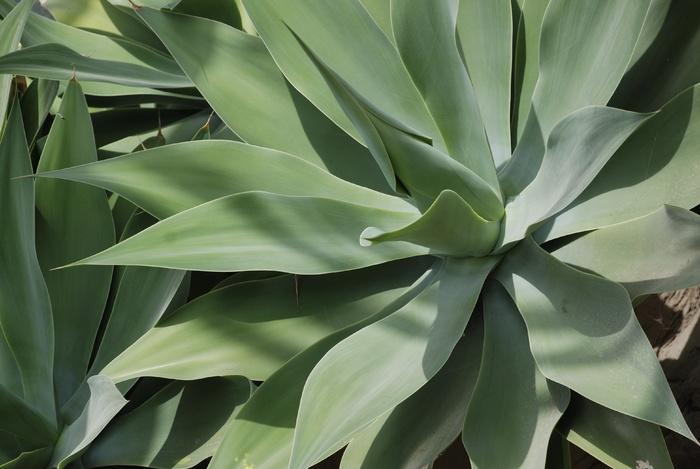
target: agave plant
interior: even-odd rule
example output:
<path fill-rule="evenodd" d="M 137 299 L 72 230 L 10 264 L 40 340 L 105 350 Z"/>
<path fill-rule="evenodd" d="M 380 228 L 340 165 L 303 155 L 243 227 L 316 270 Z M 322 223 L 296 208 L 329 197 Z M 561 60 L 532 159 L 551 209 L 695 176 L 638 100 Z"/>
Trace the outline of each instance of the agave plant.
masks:
<path fill-rule="evenodd" d="M 76 414 L 92 428 L 63 460 L 88 467 L 122 464 L 187 468 L 213 453 L 209 468 L 306 468 L 344 448 L 341 468 L 418 467 L 429 465 L 460 435 L 474 468 L 567 467 L 569 441 L 613 467 L 672 467 L 660 429 L 665 427 L 696 441 L 679 411 L 653 351 L 632 310 L 645 295 L 700 284 L 700 218 L 688 210 L 700 203 L 699 161 L 698 61 L 690 40 L 698 29 L 694 3 L 662 0 L 501 0 L 335 0 L 265 0 L 177 2 L 151 0 L 116 9 L 132 22 L 121 53 L 93 32 L 94 51 L 78 36 L 87 32 L 56 23 L 27 24 L 21 50 L 0 57 L 0 72 L 69 81 L 54 125 L 91 131 L 81 88 L 119 103 L 167 102 L 214 109 L 226 138 L 173 143 L 95 162 L 46 157 L 72 153 L 48 135 L 36 176 L 36 206 L 78 206 L 78 200 L 41 196 L 42 187 L 67 183 L 106 199 L 103 189 L 160 221 L 119 241 L 68 249 L 38 235 L 37 251 L 47 250 L 44 273 L 53 305 L 52 276 L 69 286 L 96 276 L 89 269 L 150 269 L 231 273 L 222 283 L 161 319 L 162 309 L 139 327 L 122 324 L 130 336 L 65 384 L 55 377 L 59 412 L 38 376 L 4 394 L 45 416 L 48 441 Z M 193 387 L 188 409 L 227 406 L 224 417 L 207 426 L 211 441 L 190 443 L 200 457 L 163 458 L 170 430 L 197 420 L 190 409 L 157 426 L 148 422 L 174 390 L 112 420 L 124 403 L 98 417 L 89 412 L 110 396 L 118 403 L 135 378 L 175 379 L 170 386 Z M 46 361 L 79 333 L 67 321 L 40 355 L 7 341 L 16 356 L 42 362 L 16 363 L 18 371 L 64 369 Z M 209 399 L 222 384 L 201 385 L 220 376 L 250 391 L 249 380 L 263 382 L 242 407 L 236 407 L 246 397 Z M 31 180 L 21 179 L 13 186 L 31 208 Z M 26 219 L 20 238 L 30 255 L 34 245 Z M 32 173 L 26 155 L 10 177 Z M 46 313 L 31 326 L 49 332 Z M 22 126 L 11 116 L 5 135 Z M 205 102 L 182 89 L 193 85 Z M 103 231 L 115 216 L 96 223 Z M 658 71 L 671 58 L 674 69 Z"/>

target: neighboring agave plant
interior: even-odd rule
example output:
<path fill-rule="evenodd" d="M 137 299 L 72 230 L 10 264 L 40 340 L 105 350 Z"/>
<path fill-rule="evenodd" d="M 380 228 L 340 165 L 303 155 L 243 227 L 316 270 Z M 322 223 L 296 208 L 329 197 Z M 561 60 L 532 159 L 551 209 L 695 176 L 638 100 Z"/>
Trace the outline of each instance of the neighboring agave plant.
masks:
<path fill-rule="evenodd" d="M 632 304 L 648 294 L 700 284 L 700 217 L 687 210 L 700 204 L 700 150 L 699 63 L 691 45 L 698 28 L 694 3 L 657 0 L 438 0 L 243 0 L 236 25 L 187 0 L 176 6 L 180 13 L 157 9 L 167 2 L 145 1 L 134 10 L 168 50 L 186 76 L 164 63 L 131 64 L 131 77 L 120 68 L 123 58 L 85 57 L 37 36 L 35 45 L 0 58 L 0 70 L 53 79 L 65 78 L 72 59 L 78 80 L 177 90 L 188 78 L 239 141 L 208 140 L 178 143 L 71 168 L 39 167 L 37 186 L 64 179 L 92 184 L 122 197 L 162 221 L 57 273 L 110 265 L 237 273 L 163 319 L 109 363 L 101 361 L 92 380 L 121 386 L 143 376 L 186 381 L 235 376 L 263 382 L 239 411 L 229 410 L 209 468 L 306 468 L 345 447 L 341 468 L 418 467 L 429 465 L 460 435 L 474 468 L 568 467 L 568 441 L 614 467 L 671 467 L 660 425 L 696 441 L 681 415 L 653 351 L 634 314 Z M 112 464 L 154 464 L 144 456 L 119 460 L 122 442 L 147 423 L 145 417 L 121 426 L 104 418 L 104 430 L 80 458 L 84 468 Z M 28 59 L 43 53 L 60 58 L 38 65 Z M 673 74 L 658 68 L 672 58 Z M 196 397 L 204 405 L 210 397 L 202 390 Z M 78 84 L 70 82 L 64 104 Z"/>

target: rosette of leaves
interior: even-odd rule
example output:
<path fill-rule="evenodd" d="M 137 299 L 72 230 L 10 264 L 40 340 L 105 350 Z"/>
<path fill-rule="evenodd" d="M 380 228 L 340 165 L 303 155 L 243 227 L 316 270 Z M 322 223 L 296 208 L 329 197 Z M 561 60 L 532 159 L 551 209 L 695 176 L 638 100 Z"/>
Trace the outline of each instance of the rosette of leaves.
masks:
<path fill-rule="evenodd" d="M 157 124 L 157 110 L 144 108 L 89 110 L 81 85 L 74 78 L 67 83 L 2 75 L 0 95 L 3 134 L 0 143 L 0 459 L 1 468 L 84 467 L 80 459 L 91 444 L 93 453 L 117 439 L 120 453 L 85 460 L 85 464 L 105 466 L 104 462 L 159 467 L 192 467 L 212 455 L 228 423 L 255 388 L 244 376 L 214 377 L 197 381 L 133 380 L 116 385 L 108 378 L 97 373 L 162 318 L 182 305 L 188 296 L 190 276 L 186 271 L 145 267 L 94 267 L 54 270 L 67 262 L 113 245 L 153 224 L 154 219 L 124 199 L 100 189 L 69 181 L 27 179 L 35 170 L 47 171 L 98 161 L 98 143 L 104 153 L 129 152 L 135 138 L 122 138 L 151 129 Z M 190 83 L 174 61 L 124 37 L 118 44 L 103 34 L 86 32 L 30 14 L 34 1 L 24 0 L 16 6 L 4 2 L 0 5 L 4 18 L 0 25 L 0 47 L 4 60 L 22 74 L 36 67 L 39 77 L 59 78 L 73 67 L 60 56 L 48 61 L 30 45 L 47 37 L 54 39 L 87 38 L 106 55 L 118 54 L 123 45 L 169 62 L 172 70 L 180 71 L 170 78 L 184 84 Z M 206 119 L 194 106 L 187 109 L 162 109 L 164 124 L 179 120 L 178 127 L 164 129 L 173 140 L 191 138 Z M 135 100 L 160 99 L 141 95 L 129 80 L 117 75 L 100 91 L 115 95 L 131 88 Z M 102 62 L 102 77 L 127 62 Z M 140 71 L 167 86 L 157 67 Z M 129 128 L 114 129 L 117 118 L 132 117 Z M 137 61 L 139 57 L 124 53 L 121 59 Z M 144 146 L 156 142 L 145 137 Z"/>
<path fill-rule="evenodd" d="M 209 468 L 306 468 L 345 447 L 341 468 L 429 466 L 459 434 L 475 468 L 567 467 L 569 441 L 614 467 L 671 467 L 660 426 L 693 439 L 632 308 L 643 295 L 700 284 L 700 218 L 688 210 L 699 203 L 700 135 L 698 104 L 697 7 L 691 2 L 620 0 L 551 1 L 419 0 L 243 0 L 248 33 L 223 22 L 189 2 L 178 12 L 137 7 L 134 12 L 154 32 L 203 97 L 242 142 L 202 141 L 169 145 L 99 162 L 40 174 L 40 181 L 59 178 L 92 184 L 122 196 L 160 220 L 156 225 L 70 266 L 121 265 L 237 273 L 160 322 L 99 372 L 117 384 L 145 376 L 184 380 L 239 374 L 263 383 L 232 420 Z M 82 459 L 88 466 L 110 450 L 95 443 Z"/>

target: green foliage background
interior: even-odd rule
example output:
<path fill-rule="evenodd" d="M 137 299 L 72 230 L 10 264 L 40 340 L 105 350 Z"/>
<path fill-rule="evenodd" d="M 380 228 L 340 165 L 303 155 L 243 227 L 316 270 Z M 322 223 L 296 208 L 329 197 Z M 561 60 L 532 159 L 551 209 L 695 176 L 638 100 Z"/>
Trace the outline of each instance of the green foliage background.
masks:
<path fill-rule="evenodd" d="M 250 0 L 166 1 L 48 0 L 44 2 L 0 0 L 0 116 L 4 117 L 0 163 L 0 467 L 307 468 L 344 448 L 340 468 L 428 468 L 459 437 L 474 468 L 569 467 L 570 442 L 613 467 L 673 467 L 659 428 L 666 427 L 694 441 L 632 308 L 648 294 L 700 285 L 700 217 L 689 210 L 700 204 L 700 5 L 690 0 Z"/>

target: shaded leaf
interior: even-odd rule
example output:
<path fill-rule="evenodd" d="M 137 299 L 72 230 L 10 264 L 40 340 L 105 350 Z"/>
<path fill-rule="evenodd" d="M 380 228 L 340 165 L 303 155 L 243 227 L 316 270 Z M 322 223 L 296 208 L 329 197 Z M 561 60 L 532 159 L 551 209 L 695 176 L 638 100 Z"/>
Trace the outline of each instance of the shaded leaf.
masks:
<path fill-rule="evenodd" d="M 459 340 L 447 362 L 433 378 L 414 394 L 380 417 L 365 430 L 352 440 L 343 453 L 341 468 L 366 468 L 388 467 L 409 469 L 430 464 L 459 434 L 462 429 L 467 406 L 479 371 L 483 338 L 483 322 L 472 317 L 463 337 Z"/>
<path fill-rule="evenodd" d="M 250 191 L 264 191 L 284 195 L 326 197 L 376 207 L 382 207 L 403 210 L 409 206 L 405 201 L 348 183 L 301 159 L 282 152 L 235 142 L 217 141 L 197 141 L 166 146 L 107 160 L 94 164 L 65 169 L 41 176 L 62 178 L 89 183 L 119 194 L 159 218 L 164 218 L 220 197 Z"/>
<path fill-rule="evenodd" d="M 348 136 L 319 111 L 288 83 L 260 39 L 220 23 L 200 18 L 155 11 L 144 8 L 137 12 L 161 38 L 186 73 L 223 121 L 246 142 L 292 153 L 347 180 L 380 190 L 389 190 L 370 153 Z M 189 31 L 199 39 L 193 42 L 188 35 L 182 35 L 183 30 Z"/>
<path fill-rule="evenodd" d="M 572 402 L 557 428 L 567 439 L 604 463 L 613 467 L 650 467 L 656 469 L 673 468 L 663 436 L 658 425 L 621 414 L 575 394 Z"/>
<path fill-rule="evenodd" d="M 557 213 L 567 206 L 581 194 L 632 132 L 651 116 L 603 107 L 594 106 L 581 109 L 571 114 L 558 123 L 551 132 L 541 167 L 535 178 L 506 208 L 505 226 L 502 232 L 502 244 L 507 245 L 524 237 L 540 222 Z"/>
<path fill-rule="evenodd" d="M 609 280 L 580 272 L 560 262 L 537 246 L 531 239 L 527 238 L 508 253 L 496 272 L 497 279 L 508 289 L 527 325 L 532 353 L 541 372 L 549 379 L 566 386 L 593 401 L 622 413 L 665 426 L 695 441 L 682 416 L 654 352 L 635 316 L 627 292 L 619 285 Z"/>
<path fill-rule="evenodd" d="M 50 270 L 115 244 L 114 230 L 111 213 L 105 192 L 99 189 L 66 181 L 44 179 L 36 181 L 37 253 L 51 298 L 55 332 L 54 376 L 58 403 L 63 406 L 84 379 L 96 334 L 107 298 L 112 271 L 111 267 L 85 268 L 57 271 Z M 47 171 L 97 160 L 88 110 L 79 83 L 70 81 L 58 112 L 65 117 L 54 121 L 38 166 L 38 171 Z"/>
<path fill-rule="evenodd" d="M 517 309 L 501 286 L 495 283 L 488 283 L 484 291 L 484 346 L 481 367 L 464 423 L 463 441 L 474 468 L 503 468 L 544 467 L 548 444 L 555 425 L 568 405 L 570 397 L 570 390 L 547 379 L 540 371 L 530 351 L 527 330 Z"/>
<path fill-rule="evenodd" d="M 142 466 L 163 469 L 192 467 L 211 456 L 220 443 L 229 420 L 240 410 L 240 406 L 251 396 L 252 386 L 248 380 L 242 377 L 217 378 L 188 382 L 175 382 L 167 386 L 139 407 L 127 414 L 116 419 L 98 436 L 82 459 L 85 467 L 97 467 L 117 465 Z"/>
<path fill-rule="evenodd" d="M 438 260 L 433 267 L 407 288 L 392 302 L 363 321 L 340 330 L 307 348 L 292 359 L 266 380 L 254 394 L 231 424 L 225 437 L 210 464 L 210 469 L 247 469 L 252 465 L 258 469 L 276 469 L 282 467 L 288 467 L 293 443 L 295 425 L 304 386 L 308 376 L 316 365 L 330 349 L 341 341 L 362 328 L 402 308 L 430 285 L 441 268 L 442 261 Z"/>
<path fill-rule="evenodd" d="M 138 376 L 157 376 L 180 379 L 196 379 L 209 376 L 242 374 L 256 380 L 264 380 L 294 356 L 329 334 L 362 320 L 389 304 L 430 266 L 430 258 L 401 261 L 360 270 L 322 276 L 280 276 L 264 280 L 243 282 L 220 288 L 189 303 L 161 322 L 100 372 L 119 382 Z"/>
<path fill-rule="evenodd" d="M 447 258 L 444 266 L 432 284 L 404 307 L 347 338 L 328 352 L 314 369 L 305 385 L 298 416 L 290 467 L 308 467 L 329 450 L 339 445 L 415 392 L 433 377 L 445 363 L 463 332 L 470 317 L 485 278 L 498 260 L 494 257 L 457 259 Z"/>
<path fill-rule="evenodd" d="M 498 192 L 499 185 L 477 98 L 470 78 L 460 56 L 455 38 L 459 0 L 444 0 L 429 2 L 418 0 L 394 0 L 391 5 L 392 26 L 398 50 L 405 66 L 411 76 L 440 132 L 440 138 L 430 135 L 435 141 L 443 140 L 447 153 L 472 171 Z M 483 54 L 488 53 L 482 49 L 477 49 Z"/>
<path fill-rule="evenodd" d="M 107 250 L 84 259 L 77 264 L 92 265 L 138 265 L 193 270 L 222 271 L 251 270 L 268 270 L 304 274 L 327 273 L 360 268 L 388 261 L 427 254 L 428 249 L 404 242 L 391 243 L 365 248 L 359 244 L 360 233 L 368 226 L 376 226 L 389 231 L 413 221 L 418 217 L 407 203 L 405 211 L 387 210 L 318 197 L 292 197 L 262 192 L 245 192 L 212 201 L 173 216 Z"/>
<path fill-rule="evenodd" d="M 540 242 L 560 237 L 564 235 L 595 229 L 641 217 L 656 211 L 666 204 L 690 209 L 700 204 L 700 190 L 696 176 L 700 170 L 700 161 L 697 157 L 700 146 L 700 86 L 696 85 L 677 97 L 635 131 L 619 149 L 597 176 L 571 205 L 540 228 L 534 237 Z"/>
<path fill-rule="evenodd" d="M 606 104 L 621 80 L 630 60 L 644 22 L 651 0 L 624 0 L 613 2 L 605 0 L 595 0 L 583 2 L 571 2 L 567 0 L 551 0 L 545 14 L 540 35 L 539 76 L 532 98 L 532 103 L 523 132 L 512 158 L 499 176 L 506 195 L 513 196 L 521 192 L 536 175 L 544 154 L 544 146 L 553 127 L 567 115 L 585 106 Z"/>
<path fill-rule="evenodd" d="M 11 392 L 21 397 L 40 414 L 50 419 L 55 431 L 57 427 L 53 385 L 54 340 L 50 298 L 37 259 L 35 248 L 34 189 L 31 179 L 15 177 L 30 175 L 32 171 L 22 121 L 20 106 L 15 101 L 0 146 L 0 216 L 3 221 L 0 225 L 0 324 L 2 331 L 0 338 L 2 354 L 0 358 L 0 382 Z M 9 350 L 10 354 L 3 353 Z"/>
<path fill-rule="evenodd" d="M 646 294 L 683 289 L 700 284 L 700 216 L 681 208 L 670 206 L 665 206 L 652 214 L 623 223 L 607 227 L 588 233 L 553 251 L 552 255 L 561 261 L 583 270 L 597 274 L 621 284 L 625 288 L 632 299 Z"/>

